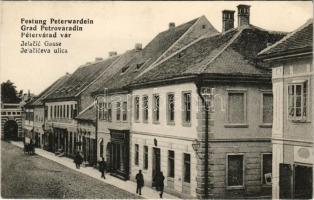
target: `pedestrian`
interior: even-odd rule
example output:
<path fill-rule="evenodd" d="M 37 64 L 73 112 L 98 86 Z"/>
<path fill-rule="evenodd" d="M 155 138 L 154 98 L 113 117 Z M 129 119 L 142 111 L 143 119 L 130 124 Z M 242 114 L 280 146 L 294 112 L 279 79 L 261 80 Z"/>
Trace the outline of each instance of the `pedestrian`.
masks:
<path fill-rule="evenodd" d="M 99 169 L 101 173 L 101 178 L 104 178 L 105 180 L 105 173 L 107 166 L 106 161 L 105 163 L 104 157 L 102 157 L 102 161 L 99 162 Z"/>
<path fill-rule="evenodd" d="M 160 198 L 163 198 L 164 184 L 164 180 L 165 178 L 162 171 L 160 171 L 158 178 L 158 185 L 160 193 Z"/>
<path fill-rule="evenodd" d="M 141 190 L 144 185 L 144 180 L 143 175 L 141 170 L 140 169 L 137 175 L 136 173 L 136 178 L 137 184 L 136 193 L 140 195 L 141 195 Z"/>
<path fill-rule="evenodd" d="M 79 152 L 77 152 L 76 157 L 75 155 L 74 161 L 76 165 L 76 168 L 79 169 L 80 169 L 80 165 L 82 164 L 83 159 Z"/>

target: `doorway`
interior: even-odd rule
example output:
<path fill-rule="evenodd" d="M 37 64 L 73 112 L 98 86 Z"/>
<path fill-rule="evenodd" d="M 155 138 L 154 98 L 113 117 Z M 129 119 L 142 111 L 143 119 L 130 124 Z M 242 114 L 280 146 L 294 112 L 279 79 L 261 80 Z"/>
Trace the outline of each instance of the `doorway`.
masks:
<path fill-rule="evenodd" d="M 156 176 L 159 174 L 160 170 L 160 148 L 153 147 L 152 164 L 152 187 L 155 187 L 156 185 Z"/>
<path fill-rule="evenodd" d="M 8 120 L 10 121 L 5 122 L 4 127 L 4 138 L 10 140 L 17 140 L 18 138 L 18 126 L 17 122 L 13 120 Z"/>
<path fill-rule="evenodd" d="M 312 177 L 313 179 L 312 172 L 312 167 L 300 165 L 295 165 L 295 175 L 294 173 L 295 179 L 294 198 L 299 199 L 312 199 L 312 186 L 313 188 L 312 181 Z"/>

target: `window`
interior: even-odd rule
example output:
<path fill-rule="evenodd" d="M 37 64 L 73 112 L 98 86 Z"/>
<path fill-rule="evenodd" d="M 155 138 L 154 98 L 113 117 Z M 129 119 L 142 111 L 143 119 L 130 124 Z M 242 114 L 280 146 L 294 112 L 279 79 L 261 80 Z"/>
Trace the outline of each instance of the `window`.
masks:
<path fill-rule="evenodd" d="M 48 106 L 50 107 L 50 119 L 53 118 L 53 107 L 52 106 Z"/>
<path fill-rule="evenodd" d="M 135 114 L 134 113 L 135 121 L 138 121 L 139 119 L 139 108 L 140 110 L 139 105 L 139 97 L 135 97 L 134 104 L 134 108 L 135 110 L 134 112 Z"/>
<path fill-rule="evenodd" d="M 191 93 L 183 93 L 183 122 L 186 123 L 190 123 L 191 121 Z"/>
<path fill-rule="evenodd" d="M 306 120 L 307 114 L 307 81 L 303 81 L 305 82 L 290 84 L 288 86 L 288 108 L 289 118 L 295 120 Z"/>
<path fill-rule="evenodd" d="M 71 120 L 73 117 L 73 105 L 69 106 L 71 107 L 70 111 L 71 109 Z"/>
<path fill-rule="evenodd" d="M 103 109 L 103 103 L 101 102 L 99 103 L 98 104 L 98 109 L 99 107 L 98 112 L 98 117 L 101 121 L 103 118 L 103 111 L 102 113 Z"/>
<path fill-rule="evenodd" d="M 147 122 L 148 120 L 148 96 L 144 96 L 143 99 L 143 121 Z"/>
<path fill-rule="evenodd" d="M 174 94 L 168 94 L 167 99 L 167 121 L 170 122 L 174 122 L 175 110 L 174 111 L 175 105 L 174 98 Z"/>
<path fill-rule="evenodd" d="M 154 122 L 158 122 L 159 120 L 159 95 L 154 95 L 153 98 L 153 120 Z"/>
<path fill-rule="evenodd" d="M 174 151 L 170 150 L 168 152 L 168 177 L 170 177 L 174 178 L 175 174 L 175 170 L 174 172 L 175 166 L 175 155 Z"/>
<path fill-rule="evenodd" d="M 108 120 L 108 110 L 107 103 L 103 103 L 103 120 Z"/>
<path fill-rule="evenodd" d="M 229 124 L 246 124 L 246 100 L 246 96 L 244 92 L 235 91 L 233 92 L 229 92 L 228 95 L 228 106 L 227 119 Z"/>
<path fill-rule="evenodd" d="M 121 73 L 122 73 L 126 72 L 129 67 L 130 66 L 124 66 L 121 71 Z"/>
<path fill-rule="evenodd" d="M 67 105 L 67 113 L 66 118 L 69 118 L 69 105 Z"/>
<path fill-rule="evenodd" d="M 191 162 L 190 154 L 188 154 L 184 153 L 184 182 L 190 183 L 190 170 L 191 172 L 190 167 L 190 160 Z"/>
<path fill-rule="evenodd" d="M 56 110 L 56 106 L 54 106 L 54 118 L 58 117 L 57 116 Z"/>
<path fill-rule="evenodd" d="M 232 187 L 243 187 L 244 185 L 244 167 L 243 160 L 244 162 L 243 155 L 227 155 L 227 186 Z"/>
<path fill-rule="evenodd" d="M 63 105 L 63 118 L 67 117 L 66 116 L 66 112 L 65 114 L 66 110 L 66 105 Z"/>
<path fill-rule="evenodd" d="M 122 116 L 122 120 L 125 121 L 127 120 L 127 102 L 123 102 L 122 107 L 122 113 L 123 111 Z"/>
<path fill-rule="evenodd" d="M 137 144 L 135 144 L 135 158 L 134 162 L 135 160 L 135 165 L 139 165 L 139 145 Z"/>
<path fill-rule="evenodd" d="M 148 169 L 148 146 L 144 146 L 144 147 L 143 151 L 144 149 L 143 154 L 143 167 L 144 169 Z"/>
<path fill-rule="evenodd" d="M 270 153 L 266 153 L 268 154 L 262 154 L 262 184 L 269 185 L 271 185 L 272 181 L 272 154 Z"/>
<path fill-rule="evenodd" d="M 108 121 L 112 121 L 112 104 L 110 103 L 108 103 Z"/>
<path fill-rule="evenodd" d="M 122 103 L 118 102 L 116 104 L 116 120 L 119 121 L 120 120 L 121 110 L 121 104 Z"/>
<path fill-rule="evenodd" d="M 262 96 L 262 123 L 265 124 L 272 124 L 273 116 L 273 97 L 272 93 L 263 93 Z"/>
<path fill-rule="evenodd" d="M 100 155 L 101 159 L 103 157 L 104 145 L 103 139 L 100 144 Z"/>
<path fill-rule="evenodd" d="M 63 107 L 64 106 L 60 105 L 60 113 L 59 114 L 61 119 L 63 116 Z"/>

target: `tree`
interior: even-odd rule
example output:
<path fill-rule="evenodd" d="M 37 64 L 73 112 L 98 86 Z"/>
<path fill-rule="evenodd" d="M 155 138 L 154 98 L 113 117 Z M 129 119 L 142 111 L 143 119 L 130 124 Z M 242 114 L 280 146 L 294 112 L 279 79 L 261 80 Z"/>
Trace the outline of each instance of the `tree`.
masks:
<path fill-rule="evenodd" d="M 20 101 L 20 100 L 17 96 L 16 85 L 15 87 L 14 83 L 9 80 L 8 81 L 1 83 L 1 101 L 4 103 L 19 103 Z"/>

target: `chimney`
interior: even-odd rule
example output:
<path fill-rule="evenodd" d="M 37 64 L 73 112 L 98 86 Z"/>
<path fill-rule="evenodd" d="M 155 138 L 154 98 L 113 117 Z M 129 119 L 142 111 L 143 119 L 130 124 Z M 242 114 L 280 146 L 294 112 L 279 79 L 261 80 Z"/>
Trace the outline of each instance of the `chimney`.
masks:
<path fill-rule="evenodd" d="M 170 22 L 169 25 L 169 30 L 175 28 L 175 23 L 174 22 Z"/>
<path fill-rule="evenodd" d="M 96 57 L 95 59 L 96 63 L 98 61 L 102 61 L 104 59 L 101 57 Z"/>
<path fill-rule="evenodd" d="M 238 10 L 238 27 L 245 26 L 245 25 L 249 25 L 250 23 L 250 7 L 249 5 L 245 5 L 241 4 L 237 6 Z"/>
<path fill-rule="evenodd" d="M 115 51 L 110 51 L 109 53 L 109 57 L 112 57 L 117 55 L 117 52 Z"/>
<path fill-rule="evenodd" d="M 142 50 L 142 44 L 140 43 L 136 43 L 135 46 L 135 50 Z"/>
<path fill-rule="evenodd" d="M 236 11 L 230 10 L 223 10 L 222 13 L 222 23 L 223 27 L 222 28 L 222 32 L 225 32 L 233 28 L 234 28 L 234 12 Z"/>

